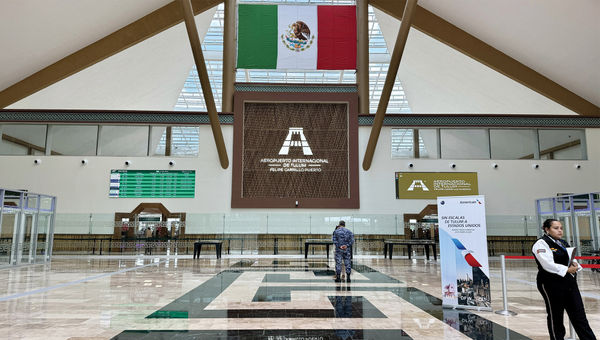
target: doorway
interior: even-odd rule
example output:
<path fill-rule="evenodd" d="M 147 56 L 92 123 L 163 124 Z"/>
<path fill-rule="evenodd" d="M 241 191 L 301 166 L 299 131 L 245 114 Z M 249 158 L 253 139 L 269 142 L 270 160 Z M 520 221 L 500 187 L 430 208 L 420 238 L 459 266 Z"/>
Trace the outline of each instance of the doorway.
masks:
<path fill-rule="evenodd" d="M 141 203 L 133 210 L 127 213 L 119 212 L 115 213 L 115 224 L 114 239 L 152 238 L 158 240 L 169 240 L 179 238 L 185 236 L 185 227 L 186 213 L 180 212 L 170 212 L 165 206 L 160 203 Z"/>

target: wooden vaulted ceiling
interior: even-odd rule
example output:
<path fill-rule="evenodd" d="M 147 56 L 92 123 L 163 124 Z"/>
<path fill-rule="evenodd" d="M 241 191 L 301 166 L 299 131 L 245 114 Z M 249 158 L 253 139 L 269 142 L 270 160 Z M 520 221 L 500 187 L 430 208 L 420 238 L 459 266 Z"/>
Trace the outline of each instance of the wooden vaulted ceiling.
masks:
<path fill-rule="evenodd" d="M 600 108 L 592 103 L 565 88 L 493 47 L 422 7 L 418 6 L 412 22 L 412 27 L 461 52 L 504 75 L 581 115 L 600 115 Z M 396 18 L 401 20 L 406 0 L 368 0 L 371 5 Z"/>
<path fill-rule="evenodd" d="M 128 25 L 42 69 L 28 77 L 8 87 L 0 92 L 0 108 L 3 108 L 101 61 L 161 32 L 183 21 L 183 13 L 178 1 L 173 1 Z M 412 23 L 412 27 L 463 53 L 485 65 L 580 115 L 600 115 L 599 107 L 518 61 L 422 7 L 418 6 Z M 372 6 L 398 19 L 402 18 L 402 14 L 406 0 L 368 0 Z M 220 4 L 223 0 L 192 0 L 195 15 Z"/>
<path fill-rule="evenodd" d="M 0 108 L 4 108 L 11 104 L 51 85 L 124 50 L 142 41 L 152 37 L 184 21 L 182 6 L 178 1 L 173 1 L 124 27 L 44 68 L 28 77 L 12 85 L 0 92 Z M 223 0 L 192 0 L 195 16 L 221 3 Z"/>

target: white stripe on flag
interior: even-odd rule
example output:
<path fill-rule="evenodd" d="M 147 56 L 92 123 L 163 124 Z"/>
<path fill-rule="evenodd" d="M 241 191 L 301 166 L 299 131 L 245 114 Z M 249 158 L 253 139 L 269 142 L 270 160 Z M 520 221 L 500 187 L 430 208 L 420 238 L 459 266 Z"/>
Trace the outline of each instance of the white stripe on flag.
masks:
<path fill-rule="evenodd" d="M 317 47 L 318 31 L 317 6 L 294 6 L 278 5 L 278 40 L 277 44 L 278 48 L 277 69 L 316 69 L 317 65 Z M 302 21 L 307 25 L 310 31 L 310 37 L 305 41 L 307 46 L 304 50 L 298 51 L 290 49 L 285 43 L 289 43 L 286 39 L 292 29 L 292 25 L 298 21 Z"/>

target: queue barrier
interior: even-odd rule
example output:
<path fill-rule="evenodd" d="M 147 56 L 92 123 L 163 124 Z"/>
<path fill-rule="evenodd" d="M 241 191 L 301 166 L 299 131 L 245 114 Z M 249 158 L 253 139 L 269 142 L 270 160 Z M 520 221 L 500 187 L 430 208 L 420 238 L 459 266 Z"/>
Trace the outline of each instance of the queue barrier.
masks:
<path fill-rule="evenodd" d="M 600 256 L 576 256 L 575 259 L 580 260 L 595 260 L 600 261 Z M 534 256 L 509 256 L 501 255 L 506 259 L 534 259 Z M 581 267 L 584 268 L 589 268 L 600 269 L 600 264 L 584 264 L 580 263 Z"/>
<path fill-rule="evenodd" d="M 503 302 L 503 310 L 497 311 L 495 313 L 507 316 L 513 316 L 518 314 L 512 311 L 508 310 L 507 294 L 506 281 L 506 276 L 505 259 L 534 259 L 534 256 L 511 256 L 501 255 L 501 274 L 502 280 Z M 575 259 L 580 260 L 594 260 L 594 264 L 579 264 L 583 268 L 592 268 L 592 270 L 600 268 L 600 256 L 576 256 Z M 576 340 L 574 328 L 571 322 L 569 320 L 569 325 L 570 337 L 565 340 Z"/>
<path fill-rule="evenodd" d="M 506 283 L 506 276 L 505 259 L 529 259 L 533 260 L 535 256 L 512 256 L 500 255 L 501 263 L 501 274 L 502 280 L 503 302 L 503 310 L 495 312 L 498 314 L 505 315 L 516 315 L 516 313 L 508 310 L 507 294 Z M 600 262 L 600 256 L 576 256 L 575 259 L 580 260 L 593 260 L 596 262 Z M 579 265 L 583 268 L 590 268 L 595 269 L 600 268 L 600 264 L 595 263 L 593 264 L 584 264 L 580 263 Z"/>

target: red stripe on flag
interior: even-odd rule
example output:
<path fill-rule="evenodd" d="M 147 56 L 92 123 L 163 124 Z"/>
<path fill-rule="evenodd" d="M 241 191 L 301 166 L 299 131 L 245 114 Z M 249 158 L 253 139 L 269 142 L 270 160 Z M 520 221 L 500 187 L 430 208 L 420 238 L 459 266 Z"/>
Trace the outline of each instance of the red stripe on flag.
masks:
<path fill-rule="evenodd" d="M 357 47 L 356 6 L 318 6 L 318 34 L 317 69 L 341 70 L 346 69 L 356 69 Z"/>

